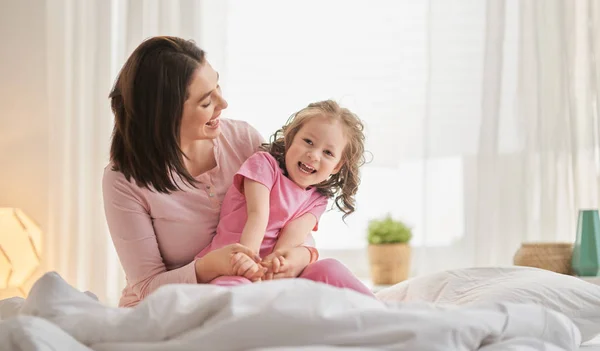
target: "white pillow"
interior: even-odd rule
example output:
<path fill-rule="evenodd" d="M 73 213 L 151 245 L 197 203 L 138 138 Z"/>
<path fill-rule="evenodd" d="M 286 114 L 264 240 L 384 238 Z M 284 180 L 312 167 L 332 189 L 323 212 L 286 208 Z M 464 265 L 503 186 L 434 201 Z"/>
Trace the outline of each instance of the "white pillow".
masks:
<path fill-rule="evenodd" d="M 481 303 L 494 302 L 531 303 L 541 305 L 562 313 L 573 320 L 580 330 L 583 341 L 588 341 L 600 333 L 600 286 L 592 284 L 576 277 L 564 275 L 541 269 L 526 267 L 507 267 L 505 268 L 474 268 L 451 270 L 411 279 L 380 291 L 376 294 L 377 298 L 384 302 L 399 301 L 416 301 L 433 303 L 443 305 L 475 305 Z"/>
<path fill-rule="evenodd" d="M 21 297 L 13 297 L 1 300 L 0 301 L 0 320 L 8 319 L 19 314 L 22 305 L 25 300 Z"/>

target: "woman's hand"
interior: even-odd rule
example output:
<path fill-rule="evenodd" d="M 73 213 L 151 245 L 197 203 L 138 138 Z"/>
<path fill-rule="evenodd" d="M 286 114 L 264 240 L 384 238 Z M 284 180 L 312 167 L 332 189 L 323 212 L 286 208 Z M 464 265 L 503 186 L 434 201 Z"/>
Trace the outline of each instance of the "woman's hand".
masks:
<path fill-rule="evenodd" d="M 245 256 L 251 261 L 258 264 L 261 260 L 259 256 L 255 254 L 252 250 L 238 243 L 232 244 L 210 252 L 195 261 L 196 275 L 198 283 L 207 283 L 220 276 L 229 276 L 238 275 L 236 270 L 234 270 L 235 257 L 239 258 Z"/>
<path fill-rule="evenodd" d="M 265 273 L 267 272 L 267 268 L 265 268 L 247 255 L 241 252 L 238 252 L 233 255 L 231 259 L 231 263 L 233 268 L 234 275 L 244 277 L 248 279 L 253 282 L 260 281 Z"/>
<path fill-rule="evenodd" d="M 293 278 L 298 277 L 310 262 L 311 256 L 310 252 L 306 247 L 301 246 L 288 249 L 275 251 L 263 259 L 261 264 L 268 269 L 263 278 L 265 280 L 288 278 Z"/>

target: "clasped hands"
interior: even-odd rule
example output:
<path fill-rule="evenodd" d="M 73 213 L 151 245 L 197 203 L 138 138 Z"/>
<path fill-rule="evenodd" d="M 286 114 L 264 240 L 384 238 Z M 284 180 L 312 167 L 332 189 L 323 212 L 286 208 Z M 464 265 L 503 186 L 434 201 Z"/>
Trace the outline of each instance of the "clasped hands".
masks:
<path fill-rule="evenodd" d="M 289 250 L 277 250 L 261 259 L 257 256 L 255 260 L 243 252 L 237 252 L 232 254 L 231 259 L 232 270 L 234 275 L 241 276 L 246 278 L 253 282 L 264 280 L 268 280 L 284 278 L 290 278 L 295 276 L 293 266 L 286 258 L 289 254 Z"/>

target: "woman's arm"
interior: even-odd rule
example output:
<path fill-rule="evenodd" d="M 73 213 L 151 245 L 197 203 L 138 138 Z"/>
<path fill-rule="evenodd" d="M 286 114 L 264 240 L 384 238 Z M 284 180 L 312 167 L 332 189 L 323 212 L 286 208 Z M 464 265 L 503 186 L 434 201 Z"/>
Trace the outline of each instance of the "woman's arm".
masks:
<path fill-rule="evenodd" d="M 170 283 L 197 283 L 196 271 L 194 262 L 174 270 L 167 271 L 159 249 L 148 207 L 141 190 L 127 181 L 121 173 L 107 169 L 104 174 L 103 181 L 103 193 L 105 214 L 112 240 L 130 286 L 135 294 L 140 300 L 161 286 Z"/>
<path fill-rule="evenodd" d="M 162 285 L 177 283 L 206 283 L 218 276 L 230 274 L 232 270 L 231 257 L 237 252 L 245 253 L 257 261 L 261 260 L 248 249 L 239 244 L 231 245 L 215 251 L 180 268 L 167 271 L 160 253 L 156 236 L 146 201 L 141 189 L 126 180 L 122 174 L 108 169 L 104 172 L 103 183 L 103 193 L 105 213 L 111 237 L 122 266 L 126 274 L 129 286 L 140 301 Z"/>
<path fill-rule="evenodd" d="M 195 260 L 196 274 L 198 283 L 207 283 L 220 276 L 225 275 L 229 276 L 236 275 L 243 275 L 252 280 L 262 277 L 264 271 L 257 264 L 262 260 L 259 256 L 253 253 L 252 250 L 238 243 L 231 244 L 208 253 L 201 258 Z M 241 273 L 237 270 L 242 268 L 239 264 L 234 266 L 234 263 L 238 263 L 242 257 L 247 264 Z"/>
<path fill-rule="evenodd" d="M 263 184 L 244 177 L 243 193 L 246 201 L 247 211 L 247 221 L 245 225 L 241 236 L 240 243 L 254 251 L 258 255 L 264 237 L 269 217 L 270 203 L 269 197 L 271 191 Z"/>

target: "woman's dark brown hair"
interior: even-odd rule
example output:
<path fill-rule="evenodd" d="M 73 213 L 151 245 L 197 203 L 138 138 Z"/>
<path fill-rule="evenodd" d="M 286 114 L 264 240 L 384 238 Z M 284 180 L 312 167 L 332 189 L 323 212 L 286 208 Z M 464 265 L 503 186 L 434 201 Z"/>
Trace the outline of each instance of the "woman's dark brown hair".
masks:
<path fill-rule="evenodd" d="M 365 163 L 364 150 L 364 125 L 356 115 L 346 108 L 342 108 L 339 104 L 332 100 L 326 100 L 312 103 L 292 116 L 284 126 L 272 135 L 271 142 L 262 145 L 261 149 L 268 152 L 277 160 L 280 167 L 286 175 L 285 155 L 289 146 L 298 132 L 307 121 L 316 117 L 325 117 L 339 121 L 343 127 L 348 142 L 342 154 L 342 166 L 339 172 L 330 176 L 327 180 L 314 186 L 319 193 L 329 198 L 335 198 L 334 203 L 344 214 L 343 219 L 355 211 L 355 197 L 360 181 L 359 168 Z"/>
<path fill-rule="evenodd" d="M 185 182 L 194 185 L 195 181 L 184 166 L 184 155 L 180 148 L 180 128 L 184 103 L 187 98 L 189 84 L 194 73 L 205 61 L 205 53 L 191 41 L 175 37 L 160 36 L 148 39 L 139 45 L 124 64 L 109 96 L 115 119 L 110 152 L 113 170 L 122 172 L 127 180 L 133 179 L 139 186 L 165 193 L 181 189 L 174 178 L 176 174 Z"/>

